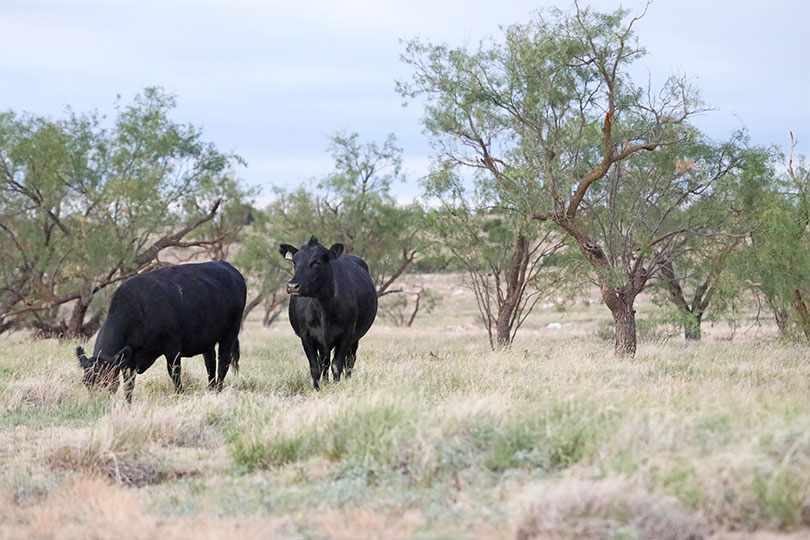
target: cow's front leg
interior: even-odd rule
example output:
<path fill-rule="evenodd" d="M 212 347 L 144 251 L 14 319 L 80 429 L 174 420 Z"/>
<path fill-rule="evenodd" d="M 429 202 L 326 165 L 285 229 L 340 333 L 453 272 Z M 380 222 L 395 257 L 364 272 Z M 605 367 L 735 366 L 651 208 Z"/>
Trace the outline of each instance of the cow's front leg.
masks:
<path fill-rule="evenodd" d="M 135 370 L 130 368 L 125 368 L 122 373 L 123 373 L 123 384 L 124 388 L 125 398 L 128 404 L 132 404 L 132 393 L 134 388 L 135 378 Z"/>
<path fill-rule="evenodd" d="M 321 376 L 324 382 L 329 382 L 329 375 L 330 361 L 331 351 L 323 346 L 318 346 L 318 350 L 321 373 Z"/>
<path fill-rule="evenodd" d="M 180 353 L 172 351 L 165 354 L 168 372 L 172 380 L 176 394 L 182 392 L 181 369 Z"/>
<path fill-rule="evenodd" d="M 319 382 L 321 374 L 320 360 L 317 348 L 312 339 L 308 337 L 302 337 L 301 339 L 303 347 L 309 363 L 311 375 L 313 382 L 313 386 L 316 391 L 320 390 Z"/>

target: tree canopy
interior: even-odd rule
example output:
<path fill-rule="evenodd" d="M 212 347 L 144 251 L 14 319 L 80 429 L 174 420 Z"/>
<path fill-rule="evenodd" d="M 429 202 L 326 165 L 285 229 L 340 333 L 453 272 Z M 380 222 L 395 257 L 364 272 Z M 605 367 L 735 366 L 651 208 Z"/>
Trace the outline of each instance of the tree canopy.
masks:
<path fill-rule="evenodd" d="M 625 9 L 605 14 L 577 7 L 571 14 L 555 9 L 538 11 L 531 21 L 504 28 L 502 40 L 483 40 L 476 48 L 455 48 L 414 40 L 408 43 L 402 60 L 413 69 L 411 80 L 398 83 L 402 96 L 425 101 L 424 125 L 437 153 L 438 170 L 466 169 L 489 178 L 509 193 L 513 209 L 533 218 L 554 222 L 575 244 L 592 268 L 595 280 L 616 324 L 616 351 L 621 354 L 635 353 L 635 299 L 680 239 L 695 230 L 698 224 L 685 222 L 679 208 L 711 192 L 711 185 L 741 165 L 739 146 L 734 139 L 720 145 L 705 140 L 689 120 L 706 109 L 696 88 L 683 76 L 671 76 L 658 91 L 635 83 L 628 68 L 645 54 L 632 29 L 641 17 L 631 17 Z"/>
<path fill-rule="evenodd" d="M 46 333 L 60 335 L 90 335 L 98 327 L 98 315 L 86 323 L 85 316 L 95 293 L 157 263 L 159 255 L 168 248 L 196 248 L 212 242 L 195 236 L 200 227 L 216 217 L 226 194 L 230 205 L 247 194 L 229 171 L 240 157 L 219 151 L 212 143 L 204 141 L 198 128 L 171 120 L 169 114 L 175 106 L 175 98 L 158 89 L 147 89 L 129 104 L 118 104 L 112 123 L 96 113 L 82 114 L 69 110 L 64 118 L 56 119 L 10 112 L 0 114 L 0 232 L 5 248 L 0 256 L 0 317 L 29 323 Z M 74 307 L 67 320 L 58 319 L 58 306 L 72 302 Z"/>

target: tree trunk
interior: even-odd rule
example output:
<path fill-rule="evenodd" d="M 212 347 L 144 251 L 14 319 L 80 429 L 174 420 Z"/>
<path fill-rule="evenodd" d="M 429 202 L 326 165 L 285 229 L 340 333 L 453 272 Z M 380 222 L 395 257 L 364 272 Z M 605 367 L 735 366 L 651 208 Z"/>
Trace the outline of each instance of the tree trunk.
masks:
<path fill-rule="evenodd" d="M 496 324 L 496 336 L 498 347 L 505 347 L 509 345 L 511 341 L 511 323 L 510 325 L 512 310 L 505 307 L 499 312 Z"/>
<path fill-rule="evenodd" d="M 64 337 L 70 339 L 82 337 L 86 337 L 83 332 L 84 328 L 84 319 L 93 297 L 92 290 L 88 288 L 82 291 L 79 299 L 77 299 L 67 323 Z"/>
<path fill-rule="evenodd" d="M 810 312 L 800 290 L 796 289 L 794 292 L 794 296 L 792 304 L 797 314 L 800 326 L 806 338 L 810 340 Z"/>
<path fill-rule="evenodd" d="M 680 311 L 683 318 L 683 327 L 685 339 L 689 341 L 699 341 L 701 337 L 701 322 L 703 311 L 708 304 L 708 298 L 704 298 L 709 288 L 712 278 L 712 274 L 696 289 L 691 308 L 686 301 L 684 292 L 677 277 L 671 260 L 666 260 L 661 266 L 661 275 L 669 293 L 670 302 Z"/>
<path fill-rule="evenodd" d="M 274 310 L 271 306 L 270 308 L 266 308 L 265 314 L 263 320 L 263 326 L 267 328 L 271 326 L 272 324 L 280 314 L 282 310 L 280 307 Z"/>
<path fill-rule="evenodd" d="M 529 246 L 528 239 L 520 233 L 516 239 L 515 244 L 505 276 L 506 286 L 505 294 L 498 301 L 498 314 L 496 324 L 496 336 L 498 347 L 504 347 L 510 345 L 512 337 L 512 327 L 514 323 L 513 315 L 519 303 L 526 279 L 526 270 L 528 266 L 528 254 Z"/>
<path fill-rule="evenodd" d="M 691 313 L 686 314 L 687 318 L 683 324 L 684 336 L 687 341 L 699 341 L 701 338 L 701 330 L 702 314 L 701 312 L 695 313 L 689 312 Z"/>
<path fill-rule="evenodd" d="M 783 336 L 788 334 L 789 327 L 789 314 L 787 310 L 783 308 L 772 307 L 774 315 L 775 321 L 780 332 Z"/>
<path fill-rule="evenodd" d="M 635 311 L 633 307 L 633 301 L 620 300 L 616 309 L 612 311 L 615 324 L 615 352 L 619 357 L 634 356 L 636 351 L 636 334 Z"/>
<path fill-rule="evenodd" d="M 420 308 L 421 295 L 423 291 L 421 290 L 417 292 L 415 300 L 415 306 L 413 311 L 408 321 L 407 322 L 406 326 L 410 328 L 412 325 L 417 315 Z"/>
<path fill-rule="evenodd" d="M 240 326 L 243 327 L 246 319 L 253 309 L 264 299 L 263 295 L 260 293 L 248 302 L 245 307 L 243 313 Z"/>
<path fill-rule="evenodd" d="M 647 270 L 643 267 L 640 259 L 636 261 L 629 276 L 629 282 L 620 286 L 615 286 L 611 265 L 602 248 L 597 244 L 591 241 L 587 235 L 573 220 L 573 215 L 562 217 L 556 214 L 553 220 L 576 240 L 582 253 L 592 266 L 598 276 L 602 297 L 605 304 L 612 313 L 615 324 L 615 353 L 619 356 L 633 356 L 636 351 L 636 335 L 635 312 L 633 306 L 636 296 L 643 290 L 648 278 Z"/>

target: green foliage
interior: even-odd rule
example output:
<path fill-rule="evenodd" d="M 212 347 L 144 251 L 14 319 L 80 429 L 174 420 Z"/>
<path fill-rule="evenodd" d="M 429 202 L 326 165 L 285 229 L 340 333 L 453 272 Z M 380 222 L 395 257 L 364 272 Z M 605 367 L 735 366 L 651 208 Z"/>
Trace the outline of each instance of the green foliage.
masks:
<path fill-rule="evenodd" d="M 697 155 L 704 155 L 701 161 L 680 161 L 682 167 L 693 169 L 701 166 L 707 159 L 716 160 L 718 154 L 737 155 L 733 167 L 711 184 L 706 192 L 694 197 L 681 207 L 673 207 L 672 213 L 682 226 L 692 228 L 692 234 L 685 234 L 673 245 L 660 269 L 653 290 L 655 302 L 668 306 L 664 311 L 668 320 L 683 327 L 687 335 L 699 337 L 701 320 L 716 320 L 726 314 L 732 315 L 740 302 L 747 300 L 743 295 L 748 277 L 735 271 L 748 234 L 754 224 L 742 209 L 748 196 L 742 186 L 754 179 L 760 185 L 766 185 L 772 171 L 769 165 L 773 153 L 768 149 L 747 146 L 747 137 L 741 132 L 732 141 L 720 146 L 705 146 Z"/>
<path fill-rule="evenodd" d="M 260 300 L 269 298 L 274 305 L 282 302 L 285 292 L 281 290 L 284 285 L 291 275 L 290 266 L 279 255 L 279 246 L 284 240 L 281 236 L 271 213 L 267 210 L 252 209 L 253 222 L 239 233 L 239 249 L 234 258 L 234 263 L 245 276 L 250 293 L 249 301 L 257 305 Z"/>
<path fill-rule="evenodd" d="M 606 15 L 586 9 L 573 15 L 554 9 L 538 11 L 529 23 L 507 26 L 501 40 L 484 40 L 472 50 L 410 41 L 402 58 L 414 71 L 411 81 L 398 83 L 398 89 L 406 98 L 426 97 L 424 124 L 446 166 L 465 166 L 488 179 L 494 188 L 510 192 L 516 209 L 527 215 L 565 211 L 566 200 L 574 190 L 577 181 L 595 168 L 603 159 L 602 127 L 610 100 L 615 106 L 611 142 L 620 148 L 638 143 L 677 139 L 689 131 L 679 121 L 701 107 L 698 94 L 682 79 L 670 79 L 652 103 L 646 103 L 646 90 L 633 84 L 626 68 L 645 54 L 638 45 L 624 9 Z M 613 74 L 612 88 L 606 88 L 604 74 Z"/>
<path fill-rule="evenodd" d="M 712 185 L 741 166 L 738 136 L 734 135 L 728 143 L 718 144 L 706 140 L 690 123 L 690 118 L 705 109 L 699 94 L 685 77 L 671 77 L 659 91 L 635 85 L 629 67 L 644 55 L 632 29 L 638 18 L 631 19 L 625 9 L 603 14 L 576 6 L 575 11 L 539 10 L 529 22 L 505 27 L 501 40 L 484 40 L 475 48 L 454 48 L 414 40 L 408 43 L 402 60 L 414 69 L 410 81 L 398 83 L 402 96 L 426 100 L 424 123 L 438 154 L 431 189 L 459 200 L 464 198 L 464 183 L 454 180 L 458 174 L 468 174 L 480 199 L 493 199 L 527 223 L 535 219 L 553 221 L 571 241 L 569 256 L 577 254 L 591 266 L 589 277 L 600 285 L 605 303 L 618 321 L 628 321 L 634 300 L 664 261 L 676 257 L 686 236 L 698 233 L 712 221 L 708 215 L 691 216 L 685 210 L 713 191 Z M 617 353 L 632 354 L 636 345 L 628 326 L 617 325 Z M 568 274 L 571 278 L 581 275 L 581 265 Z"/>
<path fill-rule="evenodd" d="M 489 470 L 498 471 L 519 467 L 538 467 L 548 471 L 553 471 L 565 469 L 592 455 L 609 432 L 611 418 L 601 418 L 599 422 L 593 418 L 595 413 L 591 407 L 586 404 L 574 403 L 554 403 L 532 414 L 523 413 L 512 421 L 506 423 L 483 439 L 487 442 L 487 453 L 483 463 Z"/>
<path fill-rule="evenodd" d="M 807 315 L 807 300 L 810 287 L 810 239 L 808 226 L 810 222 L 810 171 L 803 156 L 799 156 L 795 165 L 793 154 L 795 144 L 792 140 L 787 170 L 777 174 L 774 158 L 759 169 L 752 169 L 740 182 L 742 197 L 740 212 L 749 223 L 748 243 L 734 261 L 736 273 L 764 295 L 771 308 L 776 312 L 791 313 L 791 318 L 807 337 L 810 330 L 810 321 Z"/>
<path fill-rule="evenodd" d="M 491 345 L 509 345 L 523 322 L 540 299 L 557 292 L 561 267 L 556 264 L 563 258 L 554 256 L 562 246 L 561 237 L 553 232 L 549 224 L 515 210 L 519 203 L 510 192 L 480 175 L 465 179 L 455 167 L 440 164 L 423 182 L 424 195 L 432 208 L 427 210 L 426 226 L 435 240 L 425 247 L 430 257 L 447 259 L 466 273 L 466 285 L 474 293 L 481 318 L 487 330 Z"/>
<path fill-rule="evenodd" d="M 221 152 L 211 143 L 205 142 L 199 129 L 173 121 L 169 116 L 176 103 L 174 98 L 158 89 L 148 88 L 130 104 L 118 104 L 112 123 L 95 113 L 79 114 L 69 109 L 65 117 L 58 120 L 9 112 L 0 114 L 0 235 L 6 248 L 0 256 L 0 313 L 15 313 L 45 324 L 48 309 L 78 299 L 71 330 L 76 333 L 94 293 L 154 262 L 165 247 L 195 245 L 201 239 L 189 234 L 211 216 L 217 200 L 229 195 L 232 204 L 249 196 L 229 172 L 230 165 L 241 161 L 237 156 Z"/>

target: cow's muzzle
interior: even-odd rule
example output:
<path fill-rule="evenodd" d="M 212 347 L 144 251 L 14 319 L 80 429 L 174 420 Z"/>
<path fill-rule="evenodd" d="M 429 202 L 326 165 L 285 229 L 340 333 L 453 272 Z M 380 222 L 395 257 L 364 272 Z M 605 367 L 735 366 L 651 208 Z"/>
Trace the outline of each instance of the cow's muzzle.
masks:
<path fill-rule="evenodd" d="M 287 282 L 287 293 L 291 295 L 298 295 L 300 294 L 299 285 L 298 283 L 291 282 Z"/>

